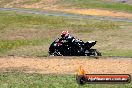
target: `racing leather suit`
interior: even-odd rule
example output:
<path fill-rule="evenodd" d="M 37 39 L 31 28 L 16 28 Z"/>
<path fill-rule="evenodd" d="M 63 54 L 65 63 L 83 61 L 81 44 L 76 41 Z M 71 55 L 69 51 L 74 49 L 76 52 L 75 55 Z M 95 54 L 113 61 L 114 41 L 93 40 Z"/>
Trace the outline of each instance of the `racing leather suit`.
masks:
<path fill-rule="evenodd" d="M 79 51 L 77 52 L 81 52 L 84 51 L 83 45 L 81 45 L 85 43 L 84 42 L 78 39 L 77 39 L 74 37 L 70 35 L 69 35 L 65 37 L 62 37 L 60 40 L 60 41 L 65 40 L 70 43 L 74 45 L 78 48 L 79 48 Z"/>

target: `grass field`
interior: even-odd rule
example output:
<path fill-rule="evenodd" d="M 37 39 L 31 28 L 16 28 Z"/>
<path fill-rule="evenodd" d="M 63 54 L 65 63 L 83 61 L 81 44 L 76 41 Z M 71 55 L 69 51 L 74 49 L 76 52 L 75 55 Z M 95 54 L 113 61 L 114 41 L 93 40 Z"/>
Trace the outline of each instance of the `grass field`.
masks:
<path fill-rule="evenodd" d="M 117 11 L 121 11 L 132 12 L 132 5 L 129 3 L 132 3 L 131 1 L 128 1 L 129 4 L 125 3 L 122 3 L 118 1 L 104 0 L 16 0 L 18 1 L 12 0 L 13 1 L 7 0 L 1 0 L 0 3 L 0 7 L 10 7 L 25 8 L 43 9 L 47 9 L 51 10 L 55 8 L 79 8 L 86 9 L 90 8 L 103 9 L 113 10 Z"/>
<path fill-rule="evenodd" d="M 0 11 L 0 57 L 4 57 L 4 59 L 0 58 L 1 59 L 0 70 L 1 68 L 0 75 L 0 88 L 132 88 L 132 83 L 128 84 L 96 84 L 78 85 L 76 82 L 75 75 L 69 74 L 42 74 L 32 73 L 33 72 L 58 72 L 59 70 L 62 72 L 66 70 L 68 71 L 74 68 L 73 73 L 77 65 L 84 65 L 91 69 L 90 71 L 94 73 L 99 72 L 99 71 L 109 73 L 113 73 L 118 71 L 120 73 L 125 72 L 123 73 L 131 72 L 131 60 L 127 59 L 109 59 L 111 58 L 104 59 L 104 58 L 96 59 L 85 57 L 86 61 L 82 59 L 78 60 L 79 57 L 64 57 L 64 60 L 61 61 L 62 57 L 55 57 L 54 60 L 50 57 L 46 57 L 48 54 L 48 48 L 53 40 L 59 37 L 62 30 L 68 30 L 71 34 L 77 38 L 84 40 L 82 41 L 94 40 L 98 41 L 96 45 L 92 47 L 97 49 L 101 52 L 103 56 L 119 56 L 132 57 L 132 27 L 132 23 L 124 22 L 119 22 L 107 20 L 87 19 L 72 17 L 53 16 L 23 13 L 12 11 Z M 72 9 L 70 8 L 79 9 L 88 9 L 90 8 L 111 10 L 115 11 L 132 12 L 132 4 L 114 2 L 110 0 L 0 0 L 0 7 L 10 7 L 21 8 L 21 9 L 25 8 L 40 9 L 38 10 L 46 9 L 51 10 L 54 8 L 59 8 Z M 30 57 L 27 61 L 26 58 L 17 58 L 17 57 L 25 56 Z M 49 59 L 40 59 L 36 58 L 36 59 L 31 57 L 43 57 L 47 58 Z M 16 56 L 16 58 L 11 57 L 7 59 L 6 56 Z M 23 73 L 27 71 L 31 73 Z M 107 62 L 106 63 L 102 60 L 103 59 Z M 99 68 L 96 71 L 95 68 Z M 6 70 L 8 72 L 2 72 Z M 86 62 L 87 59 L 87 64 Z M 74 67 L 73 65 L 74 62 Z"/>
<path fill-rule="evenodd" d="M 108 17 L 112 17 L 123 18 L 132 19 L 132 13 L 131 15 L 132 7 L 132 1 L 127 0 L 127 2 L 125 3 L 121 3 L 121 1 L 107 0 L 16 0 L 18 1 L 12 0 L 13 1 L 8 0 L 4 1 L 6 0 L 1 0 L 0 3 L 0 7 L 3 8 L 14 8 L 25 9 L 38 10 L 43 11 L 58 12 L 77 14 L 88 15 L 97 16 Z"/>
<path fill-rule="evenodd" d="M 131 43 L 132 45 L 131 37 L 132 39 L 131 31 L 132 33 L 131 27 L 132 29 L 131 23 L 123 22 L 117 22 L 105 20 L 88 19 L 78 18 L 56 16 L 40 15 L 35 15 L 31 14 L 21 13 L 10 11 L 0 11 L 0 55 L 3 56 L 11 55 L 22 56 L 46 56 L 48 51 L 48 48 L 50 44 L 55 38 L 60 37 L 60 34 L 62 30 L 67 30 L 73 35 L 76 37 L 85 41 L 92 40 L 97 40 L 98 42 L 95 48 L 99 49 L 103 54 L 104 55 L 125 56 L 129 56 L 131 57 L 132 48 Z"/>
<path fill-rule="evenodd" d="M 78 85 L 76 82 L 75 75 L 67 75 L 51 74 L 46 74 L 48 75 L 42 74 L 30 74 L 18 72 L 12 72 L 8 73 L 0 73 L 0 88 L 103 88 L 101 87 L 106 88 L 131 88 L 132 86 L 131 82 L 130 84 L 94 84 Z"/>
<path fill-rule="evenodd" d="M 59 59 L 53 59 L 48 57 L 47 56 L 48 60 L 29 58 L 27 61 L 26 58 L 17 58 L 22 56 L 37 57 L 44 57 L 48 55 L 48 48 L 53 40 L 59 37 L 62 30 L 68 30 L 72 35 L 78 38 L 84 40 L 82 41 L 94 40 L 98 41 L 96 46 L 93 47 L 97 49 L 102 53 L 103 56 L 121 56 L 132 57 L 132 33 L 132 23 L 111 21 L 107 20 L 87 19 L 71 17 L 54 16 L 22 13 L 13 11 L 0 11 L 0 56 L 4 57 L 4 59 L 0 58 L 1 59 L 0 70 L 1 68 L 0 77 L 0 88 L 132 88 L 132 83 L 128 84 L 94 84 L 78 85 L 76 82 L 75 75 L 71 74 L 37 74 L 40 72 L 58 72 L 59 70 L 62 72 L 67 70 L 67 72 L 73 69 L 72 74 L 75 70 L 76 66 L 82 64 L 91 68 L 86 68 L 93 73 L 100 72 L 113 73 L 118 71 L 120 73 L 124 72 L 125 73 L 130 72 L 131 64 L 130 60 L 126 61 L 125 59 L 119 60 L 121 59 L 109 59 L 111 60 L 104 59 L 106 63 L 100 59 L 89 59 L 85 56 L 86 60 L 79 60 L 75 58 L 81 58 L 79 57 L 68 57 L 77 60 L 65 60 L 67 57 L 63 60 Z M 0 0 L 0 7 L 7 7 L 22 8 L 20 9 L 26 8 L 37 9 L 41 10 L 45 9 L 49 10 L 56 9 L 87 9 L 91 8 L 98 9 L 102 9 L 114 11 L 120 11 L 132 13 L 132 7 L 131 3 L 121 3 L 110 0 Z M 7 59 L 6 56 L 16 56 L 16 60 L 12 57 Z M 25 72 L 32 72 L 30 73 L 23 73 Z M 95 68 L 99 68 L 96 71 Z M 2 72 L 6 70 L 8 72 Z M 37 73 L 31 73 L 33 72 L 39 72 Z M 86 62 L 87 59 L 87 64 Z M 73 65 L 74 62 L 74 67 Z"/>
<path fill-rule="evenodd" d="M 108 0 L 62 0 L 65 1 L 61 3 L 65 5 L 64 6 L 71 8 L 81 8 L 86 9 L 91 8 L 104 9 L 113 10 L 124 11 L 131 12 L 132 10 L 132 5 L 125 4 L 117 2 L 112 2 Z"/>

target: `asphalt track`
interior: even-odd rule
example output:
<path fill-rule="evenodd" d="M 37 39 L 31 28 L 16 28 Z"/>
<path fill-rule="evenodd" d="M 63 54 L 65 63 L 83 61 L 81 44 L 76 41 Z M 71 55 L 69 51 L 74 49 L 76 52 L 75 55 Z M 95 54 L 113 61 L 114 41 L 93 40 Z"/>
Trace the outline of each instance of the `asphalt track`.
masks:
<path fill-rule="evenodd" d="M 128 22 L 132 22 L 132 20 L 131 19 L 123 18 L 110 17 L 100 16 L 85 15 L 74 14 L 59 12 L 54 12 L 42 11 L 38 11 L 29 9 L 25 9 L 13 8 L 0 8 L 1 11 L 14 11 L 23 13 L 38 14 L 44 15 L 55 16 L 69 17 L 74 18 L 78 18 L 91 19 L 104 20 L 119 21 Z"/>

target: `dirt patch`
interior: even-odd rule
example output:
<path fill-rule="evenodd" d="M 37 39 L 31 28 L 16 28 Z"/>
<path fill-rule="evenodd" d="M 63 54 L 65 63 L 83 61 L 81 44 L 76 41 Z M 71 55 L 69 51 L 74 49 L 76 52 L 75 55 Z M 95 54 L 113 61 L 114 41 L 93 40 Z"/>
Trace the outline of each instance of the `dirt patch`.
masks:
<path fill-rule="evenodd" d="M 36 9 L 41 8 L 48 9 L 57 8 L 58 6 L 57 4 L 56 6 L 56 1 L 58 0 L 44 0 L 40 1 L 40 2 L 29 5 L 23 5 L 20 7 L 29 8 L 38 8 Z"/>
<path fill-rule="evenodd" d="M 108 58 L 101 58 L 97 59 L 84 57 L 54 57 L 36 58 L 28 58 L 14 57 L 10 58 L 12 57 L 8 58 L 0 58 L 0 70 L 1 72 L 12 71 L 21 71 L 31 73 L 40 73 L 47 74 L 51 73 L 68 74 L 73 74 L 77 73 L 78 68 L 81 64 L 84 69 L 85 69 L 87 73 L 112 73 L 119 74 L 123 73 L 123 74 L 127 73 L 132 74 L 132 59 L 130 58 L 125 59 L 123 58 L 118 59 Z"/>
<path fill-rule="evenodd" d="M 132 18 L 132 14 L 131 13 L 123 12 L 112 11 L 108 10 L 94 9 L 55 9 L 56 11 L 60 11 L 69 13 L 78 14 L 87 15 L 100 16 L 106 16 L 111 17 L 124 18 Z"/>
<path fill-rule="evenodd" d="M 59 5 L 55 5 L 55 4 L 57 0 L 35 0 L 37 1 L 33 0 L 14 0 L 10 3 L 6 3 L 8 4 L 4 5 L 4 7 L 16 7 L 29 8 L 43 8 L 47 9 L 56 7 Z"/>
<path fill-rule="evenodd" d="M 78 9 L 72 8 L 74 9 L 69 9 L 65 8 L 59 4 L 57 4 L 57 1 L 59 0 L 39 0 L 35 2 L 34 1 L 26 0 L 17 0 L 13 1 L 4 5 L 4 7 L 8 7 L 6 8 L 13 7 L 28 8 L 32 8 L 44 10 L 51 11 L 58 11 L 70 13 L 79 14 L 88 15 L 103 16 L 113 17 L 124 18 L 132 18 L 132 14 L 131 13 L 123 12 L 113 11 L 109 10 L 93 9 Z M 130 1 L 128 0 L 127 3 L 132 3 L 132 1 Z M 107 0 L 105 1 L 109 1 L 111 0 Z M 112 1 L 116 2 L 114 0 Z M 118 2 L 120 2 L 119 0 Z"/>
<path fill-rule="evenodd" d="M 95 9 L 73 9 L 75 8 L 71 9 L 67 9 L 62 7 L 58 5 L 53 4 L 56 2 L 53 2 L 49 4 L 48 5 L 48 1 L 47 4 L 45 4 L 42 2 L 39 3 L 37 3 L 30 5 L 24 5 L 20 7 L 29 8 L 34 8 L 41 9 L 49 11 L 49 10 L 52 11 L 56 11 L 69 13 L 76 14 L 86 15 L 101 16 L 113 17 L 122 18 L 132 18 L 132 14 L 131 13 L 123 12 L 113 11 L 109 10 Z"/>

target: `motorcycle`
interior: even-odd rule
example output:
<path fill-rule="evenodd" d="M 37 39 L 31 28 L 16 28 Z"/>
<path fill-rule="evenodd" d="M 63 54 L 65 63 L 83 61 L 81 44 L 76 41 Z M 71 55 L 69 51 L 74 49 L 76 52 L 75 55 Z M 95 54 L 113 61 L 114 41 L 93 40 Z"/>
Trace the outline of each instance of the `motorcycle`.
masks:
<path fill-rule="evenodd" d="M 83 46 L 83 50 L 80 50 L 75 44 L 67 42 L 68 41 L 59 41 L 60 39 L 59 38 L 57 39 L 53 42 L 51 44 L 49 48 L 49 53 L 48 51 L 49 55 L 58 56 L 101 56 L 101 53 L 95 49 L 91 49 L 91 47 L 95 45 L 97 42 L 98 41 L 88 41 L 84 43 L 83 41 L 76 42 L 80 45 L 78 46 Z"/>

